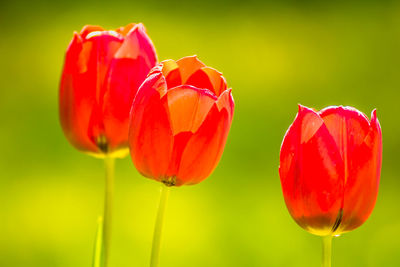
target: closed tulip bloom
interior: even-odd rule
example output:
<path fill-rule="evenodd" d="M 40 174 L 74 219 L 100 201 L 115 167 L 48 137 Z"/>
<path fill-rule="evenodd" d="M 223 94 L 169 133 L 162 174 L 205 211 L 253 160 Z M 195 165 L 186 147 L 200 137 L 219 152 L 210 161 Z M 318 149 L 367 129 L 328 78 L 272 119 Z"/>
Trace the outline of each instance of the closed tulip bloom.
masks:
<path fill-rule="evenodd" d="M 75 33 L 66 53 L 60 88 L 59 101 L 61 125 L 65 135 L 71 144 L 78 149 L 102 157 L 107 156 L 125 156 L 128 152 L 128 135 L 129 113 L 133 99 L 139 87 L 151 69 L 157 62 L 155 49 L 142 24 L 130 24 L 115 30 L 107 31 L 98 26 L 84 26 L 80 33 Z"/>
<path fill-rule="evenodd" d="M 322 236 L 339 235 L 357 228 L 365 222 L 373 210 L 377 196 L 381 169 L 382 147 L 382 139 L 381 128 L 374 109 L 370 120 L 358 110 L 350 107 L 328 107 L 318 112 L 303 106 L 299 106 L 299 111 L 293 123 L 287 131 L 282 144 L 280 158 L 280 175 L 284 198 L 290 214 L 300 226 L 311 233 Z"/>
<path fill-rule="evenodd" d="M 195 57 L 185 57 L 177 61 L 169 60 L 164 61 L 155 67 L 141 86 L 132 106 L 129 137 L 130 150 L 133 162 L 140 173 L 147 177 L 160 181 L 169 186 L 198 183 L 210 175 L 220 160 L 226 141 L 233 117 L 234 105 L 232 94 L 222 74 L 212 68 L 206 66 Z"/>

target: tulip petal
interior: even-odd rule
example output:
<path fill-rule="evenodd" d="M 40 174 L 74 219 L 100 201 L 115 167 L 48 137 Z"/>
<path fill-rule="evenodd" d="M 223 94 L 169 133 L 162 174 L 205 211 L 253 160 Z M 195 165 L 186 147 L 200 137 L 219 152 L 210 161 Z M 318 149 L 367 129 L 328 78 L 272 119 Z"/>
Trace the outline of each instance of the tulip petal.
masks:
<path fill-rule="evenodd" d="M 335 142 L 320 116 L 313 110 L 299 105 L 299 112 L 295 120 L 286 133 L 281 149 L 279 170 L 284 197 L 290 213 L 295 220 L 300 226 L 314 234 L 321 235 L 325 235 L 330 234 L 341 211 L 343 195 L 343 162 Z"/>
<path fill-rule="evenodd" d="M 179 67 L 175 61 L 171 60 L 167 60 L 162 62 L 163 66 L 162 69 L 163 75 L 164 75 L 169 89 L 175 87 L 176 87 L 182 84 L 181 73 L 180 75 Z"/>
<path fill-rule="evenodd" d="M 208 89 L 213 92 L 216 96 L 220 96 L 221 93 L 225 91 L 227 87 L 225 79 L 220 72 L 219 72 L 212 68 L 208 67 L 203 67 L 192 74 L 185 83 L 185 84 L 194 86 L 198 88 L 203 88 Z"/>
<path fill-rule="evenodd" d="M 189 85 L 199 88 L 207 89 L 215 93 L 214 90 L 213 85 L 210 80 L 208 75 L 202 69 L 198 69 L 197 71 L 192 74 L 191 75 L 184 84 Z"/>
<path fill-rule="evenodd" d="M 77 60 L 81 52 L 83 46 L 81 37 L 75 32 L 74 36 L 67 50 L 65 62 L 60 86 L 59 103 L 59 112 L 61 125 L 67 139 L 78 149 L 84 151 L 97 151 L 98 149 L 87 134 L 87 126 L 90 113 L 86 112 L 82 112 L 90 108 L 87 102 L 82 103 L 77 96 L 74 87 L 76 84 L 80 84 L 82 77 L 75 74 L 77 70 L 76 65 Z"/>
<path fill-rule="evenodd" d="M 379 185 L 381 167 L 382 149 L 382 136 L 379 122 L 376 117 L 376 112 L 374 109 L 368 131 L 368 133 L 361 144 L 353 148 L 348 156 L 349 160 L 348 178 L 345 187 L 343 217 L 342 222 L 337 232 L 338 234 L 350 231 L 358 227 L 366 221 L 374 208 L 377 197 Z"/>
<path fill-rule="evenodd" d="M 221 111 L 221 109 L 225 108 L 228 112 L 229 116 L 229 118 L 231 121 L 233 117 L 234 105 L 234 100 L 232 94 L 232 89 L 227 89 L 229 90 L 225 90 L 219 97 L 216 103 L 218 110 Z"/>
<path fill-rule="evenodd" d="M 125 115 L 129 113 L 133 99 L 137 92 L 137 90 L 143 82 L 151 69 L 157 62 L 155 51 L 151 48 L 152 46 L 150 39 L 144 33 L 144 28 L 142 24 L 137 24 L 131 30 L 112 61 L 107 76 L 106 90 L 104 94 L 103 111 L 104 126 L 106 135 L 111 140 L 110 144 L 111 148 L 115 149 L 119 146 L 123 147 L 127 146 L 128 126 L 129 118 Z"/>
<path fill-rule="evenodd" d="M 362 144 L 369 130 L 369 121 L 367 117 L 362 113 L 355 109 L 350 107 L 335 106 L 333 107 L 329 107 L 322 110 L 319 113 L 330 133 L 334 139 L 341 153 L 341 154 L 344 161 L 346 156 L 348 161 L 355 157 L 352 155 L 352 151 L 358 146 Z"/>
<path fill-rule="evenodd" d="M 97 152 L 97 139 L 104 133 L 104 128 L 101 122 L 102 111 L 101 110 L 104 92 L 104 82 L 109 64 L 115 52 L 119 47 L 121 43 L 121 39 L 104 33 L 100 35 L 89 38 L 82 42 L 75 35 L 73 43 L 70 47 L 74 52 L 67 52 L 66 61 L 61 84 L 60 95 L 60 110 L 69 110 L 69 123 L 65 123 L 63 127 L 65 132 L 71 132 L 66 136 L 75 136 L 69 140 L 79 149 L 87 151 Z M 85 32 L 92 29 L 86 29 Z"/>
<path fill-rule="evenodd" d="M 148 36 L 144 27 L 143 24 L 139 23 L 134 26 L 130 31 L 125 38 L 124 42 L 119 50 L 115 55 L 115 58 L 128 58 L 137 59 L 140 55 L 146 64 L 150 69 L 156 64 L 157 60 L 156 52 L 153 44 L 151 40 Z"/>
<path fill-rule="evenodd" d="M 130 122 L 129 139 L 131 156 L 134 163 L 139 172 L 145 176 L 160 181 L 164 178 L 168 168 L 172 153 L 173 143 L 173 135 L 169 121 L 168 113 L 163 104 L 157 86 L 166 87 L 165 81 L 160 73 L 150 76 L 141 86 L 133 102 L 130 118 Z"/>
<path fill-rule="evenodd" d="M 179 69 L 181 77 L 182 84 L 185 84 L 189 77 L 198 70 L 203 67 L 205 67 L 204 63 L 203 63 L 195 56 L 188 56 L 190 57 L 185 57 L 178 60 L 176 62 L 179 67 Z"/>
<path fill-rule="evenodd" d="M 177 185 L 188 184 L 197 184 L 209 176 L 218 164 L 223 152 L 227 138 L 231 123 L 228 112 L 225 108 L 219 111 L 216 105 L 213 105 L 205 120 L 198 130 L 189 140 L 183 152 L 177 176 Z"/>
<path fill-rule="evenodd" d="M 161 62 L 162 66 L 162 72 L 165 77 L 167 77 L 171 71 L 175 70 L 179 68 L 178 64 L 173 60 L 169 59 Z"/>
<path fill-rule="evenodd" d="M 131 23 L 125 26 L 126 27 L 121 27 L 115 30 L 117 32 L 124 36 L 125 36 L 130 32 L 132 28 L 134 28 L 136 24 L 135 23 Z"/>
<path fill-rule="evenodd" d="M 173 134 L 176 135 L 182 132 L 196 132 L 204 120 L 212 106 L 216 100 L 216 97 L 207 90 L 202 90 L 191 86 L 183 85 L 172 89 L 167 92 L 167 97 L 169 113 Z"/>
<path fill-rule="evenodd" d="M 84 39 L 88 36 L 87 35 L 91 33 L 91 32 L 100 31 L 100 32 L 105 30 L 100 26 L 92 25 L 87 25 L 83 27 L 80 33 L 81 38 Z"/>

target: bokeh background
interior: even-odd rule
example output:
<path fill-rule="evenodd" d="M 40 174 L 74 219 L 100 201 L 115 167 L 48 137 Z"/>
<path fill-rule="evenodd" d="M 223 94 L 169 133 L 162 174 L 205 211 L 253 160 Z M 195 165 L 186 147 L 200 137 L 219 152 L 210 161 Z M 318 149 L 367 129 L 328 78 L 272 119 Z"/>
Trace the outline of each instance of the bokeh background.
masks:
<path fill-rule="evenodd" d="M 29 266 L 51 267 L 91 266 L 97 218 L 103 211 L 104 170 L 102 161 L 76 151 L 64 138 L 58 120 L 58 86 L 65 51 L 74 31 L 86 24 L 98 24 L 111 29 L 133 22 L 144 22 L 162 60 L 196 54 L 207 64 L 221 70 L 232 88 L 236 103 L 235 117 L 223 157 L 215 172 L 200 185 L 172 189 L 167 211 L 160 266 L 183 267 L 212 266 L 320 266 L 321 240 L 297 226 L 288 213 L 283 200 L 278 173 L 280 145 L 285 131 L 294 118 L 299 103 L 319 109 L 329 105 L 352 105 L 369 115 L 375 107 L 383 129 L 384 152 L 380 191 L 374 212 L 367 222 L 357 230 L 335 239 L 333 243 L 333 266 L 398 266 L 400 251 L 400 187 L 399 173 L 400 129 L 399 122 L 400 74 L 400 3 L 395 1 L 331 1 L 325 4 L 318 1 L 221 1 L 182 2 L 177 0 L 161 1 L 42 1 L 0 1 L 1 49 L 0 82 L 1 146 L 0 163 L 0 267 Z M 116 161 L 116 183 L 111 266 L 148 266 L 153 227 L 159 196 L 159 184 L 139 175 L 129 158 Z"/>

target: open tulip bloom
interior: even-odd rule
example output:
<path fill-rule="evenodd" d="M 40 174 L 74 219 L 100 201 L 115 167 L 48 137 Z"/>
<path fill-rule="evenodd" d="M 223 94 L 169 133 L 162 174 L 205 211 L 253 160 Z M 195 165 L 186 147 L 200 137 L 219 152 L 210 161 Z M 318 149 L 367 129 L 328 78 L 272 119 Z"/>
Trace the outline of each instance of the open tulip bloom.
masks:
<path fill-rule="evenodd" d="M 80 33 L 75 33 L 66 53 L 65 62 L 61 80 L 59 99 L 59 110 L 61 125 L 64 133 L 69 142 L 79 150 L 105 159 L 106 171 L 106 189 L 104 215 L 102 220 L 104 225 L 100 225 L 99 229 L 104 229 L 97 235 L 101 238 L 94 261 L 96 266 L 102 262 L 103 266 L 107 265 L 110 231 L 114 157 L 125 157 L 128 153 L 128 137 L 129 115 L 133 99 L 140 85 L 157 62 L 155 49 L 142 24 L 132 24 L 118 29 L 107 31 L 98 26 L 84 26 Z"/>
<path fill-rule="evenodd" d="M 177 61 L 169 60 L 164 61 L 152 69 L 147 78 L 140 88 L 132 105 L 129 134 L 129 141 L 131 156 L 134 164 L 140 173 L 146 177 L 162 182 L 161 198 L 155 227 L 151 260 L 151 267 L 158 266 L 160 241 L 163 217 L 168 193 L 171 186 L 189 185 L 199 183 L 210 175 L 220 160 L 226 141 L 232 120 L 234 107 L 234 103 L 231 91 L 221 73 L 205 65 L 195 57 L 186 57 Z"/>
<path fill-rule="evenodd" d="M 352 107 L 328 107 L 318 112 L 300 105 L 298 114 L 286 133 L 281 147 L 279 171 L 284 198 L 289 212 L 295 221 L 303 228 L 309 232 L 323 237 L 323 266 L 331 266 L 331 245 L 332 237 L 353 230 L 365 222 L 373 210 L 377 196 L 381 169 L 382 147 L 382 139 L 381 128 L 374 109 L 370 120 L 362 113 Z"/>

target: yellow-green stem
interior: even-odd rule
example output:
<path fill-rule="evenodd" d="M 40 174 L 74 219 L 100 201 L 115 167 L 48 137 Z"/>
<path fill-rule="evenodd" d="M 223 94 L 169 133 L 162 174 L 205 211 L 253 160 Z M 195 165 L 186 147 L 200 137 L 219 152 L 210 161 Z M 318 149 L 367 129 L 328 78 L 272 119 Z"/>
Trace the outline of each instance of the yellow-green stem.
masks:
<path fill-rule="evenodd" d="M 332 236 L 330 235 L 328 236 L 326 236 L 322 237 L 323 244 L 322 259 L 322 267 L 331 267 L 331 259 L 332 241 Z"/>
<path fill-rule="evenodd" d="M 106 173 L 105 190 L 104 208 L 103 225 L 103 255 L 104 259 L 103 263 L 103 267 L 108 267 L 111 236 L 111 232 L 112 210 L 113 197 L 114 185 L 114 167 L 115 159 L 111 157 L 105 157 L 105 169 Z"/>
<path fill-rule="evenodd" d="M 150 267 L 158 267 L 159 265 L 159 258 L 161 242 L 161 238 L 164 218 L 165 211 L 166 209 L 166 205 L 170 189 L 170 187 L 166 186 L 163 183 L 161 186 L 161 195 L 155 225 L 153 237 L 153 240 L 151 256 Z"/>

